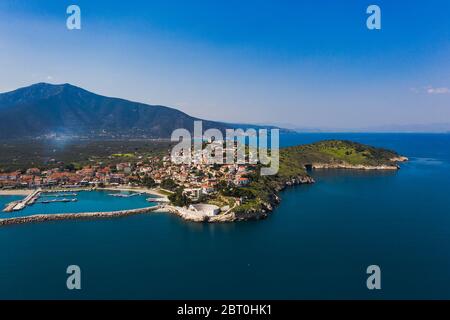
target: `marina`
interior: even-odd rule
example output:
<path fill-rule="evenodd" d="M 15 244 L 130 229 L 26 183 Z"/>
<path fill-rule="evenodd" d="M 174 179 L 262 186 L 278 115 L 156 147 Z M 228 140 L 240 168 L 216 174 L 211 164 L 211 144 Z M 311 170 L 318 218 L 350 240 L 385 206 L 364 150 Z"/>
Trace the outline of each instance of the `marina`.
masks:
<path fill-rule="evenodd" d="M 20 195 L 0 197 L 0 209 L 6 208 L 0 214 L 0 219 L 4 218 L 25 217 L 33 215 L 47 215 L 73 213 L 100 212 L 110 212 L 120 210 L 138 209 L 157 205 L 157 201 L 152 201 L 152 197 L 147 201 L 148 195 L 140 192 L 130 192 L 130 196 L 124 193 L 128 197 L 110 197 L 111 191 L 97 190 L 80 190 L 76 192 L 69 190 L 66 192 L 50 190 L 37 190 L 31 192 L 25 197 Z"/>
<path fill-rule="evenodd" d="M 42 189 L 39 189 L 34 191 L 23 199 L 24 200 L 16 201 L 12 202 L 7 205 L 3 211 L 6 212 L 18 211 L 22 210 L 26 207 L 31 205 L 35 203 L 40 196 L 41 190 Z"/>
<path fill-rule="evenodd" d="M 63 203 L 76 202 L 79 200 L 76 198 L 65 198 L 68 197 L 76 197 L 79 195 L 76 193 L 65 192 L 59 193 L 55 193 L 49 192 L 51 193 L 44 192 L 41 188 L 33 191 L 22 200 L 14 201 L 6 205 L 2 212 L 8 212 L 19 211 L 23 210 L 27 207 L 36 204 L 42 204 Z M 46 198 L 43 200 L 38 200 L 41 198 Z"/>

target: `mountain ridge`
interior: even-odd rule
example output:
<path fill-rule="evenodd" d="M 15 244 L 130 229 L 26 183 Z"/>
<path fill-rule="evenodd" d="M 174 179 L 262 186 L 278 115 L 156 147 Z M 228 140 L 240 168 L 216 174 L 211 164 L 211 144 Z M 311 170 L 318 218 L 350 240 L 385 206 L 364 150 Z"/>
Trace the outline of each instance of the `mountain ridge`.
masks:
<path fill-rule="evenodd" d="M 70 84 L 51 84 L 42 82 L 0 94 L 0 117 L 2 124 L 0 128 L 0 138 L 12 139 L 31 138 L 52 135 L 59 135 L 119 138 L 117 137 L 150 138 L 162 139 L 169 138 L 174 129 L 183 128 L 192 132 L 194 121 L 199 120 L 203 121 L 203 129 L 216 128 L 222 131 L 228 128 L 242 127 L 244 129 L 251 125 L 229 124 L 223 122 L 206 120 L 191 116 L 177 109 L 160 105 L 151 105 L 119 98 L 100 95 Z"/>

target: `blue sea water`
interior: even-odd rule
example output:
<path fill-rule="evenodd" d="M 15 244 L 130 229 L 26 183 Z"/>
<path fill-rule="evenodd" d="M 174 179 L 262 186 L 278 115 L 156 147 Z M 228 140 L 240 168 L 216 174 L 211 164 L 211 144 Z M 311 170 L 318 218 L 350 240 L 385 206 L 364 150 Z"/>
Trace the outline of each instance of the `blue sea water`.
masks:
<path fill-rule="evenodd" d="M 346 139 L 393 149 L 411 158 L 398 172 L 317 171 L 313 173 L 317 183 L 288 189 L 282 193 L 282 203 L 266 220 L 231 224 L 199 224 L 186 222 L 173 215 L 161 213 L 95 221 L 63 221 L 12 226 L 0 228 L 0 298 L 86 298 L 213 299 L 217 298 L 280 299 L 345 299 L 349 298 L 362 299 L 450 298 L 450 134 L 294 134 L 281 137 L 281 145 L 291 145 L 327 139 Z M 79 265 L 82 271 L 82 291 L 66 290 L 66 267 L 73 264 Z M 381 291 L 371 291 L 366 288 L 366 267 L 373 264 L 381 267 Z"/>
<path fill-rule="evenodd" d="M 73 192 L 68 193 L 64 196 L 57 198 L 53 196 L 55 194 L 45 194 L 39 198 L 37 203 L 31 206 L 26 207 L 24 210 L 6 213 L 0 213 L 0 218 L 7 218 L 34 215 L 35 214 L 49 214 L 68 213 L 99 212 L 117 211 L 121 210 L 145 208 L 156 204 L 145 201 L 150 197 L 147 195 L 137 195 L 127 198 L 110 196 L 110 194 L 115 194 L 120 192 L 102 191 L 97 191 L 93 192 L 87 191 L 76 192 L 77 196 L 66 195 Z M 4 208 L 5 204 L 24 198 L 19 196 L 8 196 L 0 197 L 0 208 Z M 38 202 L 53 199 L 77 199 L 77 202 L 61 202 L 45 204 Z M 130 192 L 121 192 L 129 196 Z"/>

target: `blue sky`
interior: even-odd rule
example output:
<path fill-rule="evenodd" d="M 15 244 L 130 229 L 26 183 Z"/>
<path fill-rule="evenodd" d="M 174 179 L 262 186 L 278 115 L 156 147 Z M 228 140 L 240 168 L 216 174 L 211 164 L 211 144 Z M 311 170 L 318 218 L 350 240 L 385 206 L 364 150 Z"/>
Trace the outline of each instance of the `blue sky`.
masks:
<path fill-rule="evenodd" d="M 202 118 L 238 122 L 290 124 L 300 127 L 345 128 L 349 129 L 390 125 L 450 123 L 450 2 L 446 0 L 394 1 L 330 0 L 306 1 L 234 1 L 99 1 L 71 0 L 24 1 L 1 0 L 0 8 L 0 91 L 6 91 L 37 82 L 71 83 L 101 94 L 126 98 L 147 103 L 168 105 Z M 366 28 L 366 8 L 371 4 L 379 4 L 382 14 L 382 30 L 372 32 Z M 82 30 L 69 31 L 66 27 L 66 7 L 71 4 L 80 5 L 82 15 Z"/>

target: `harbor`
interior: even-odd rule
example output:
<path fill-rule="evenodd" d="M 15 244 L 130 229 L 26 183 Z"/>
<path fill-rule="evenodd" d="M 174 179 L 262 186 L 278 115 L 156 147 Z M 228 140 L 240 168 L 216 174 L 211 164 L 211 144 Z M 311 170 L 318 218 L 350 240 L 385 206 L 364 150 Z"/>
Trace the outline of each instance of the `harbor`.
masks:
<path fill-rule="evenodd" d="M 3 212 L 8 212 L 21 211 L 30 206 L 37 204 L 65 203 L 73 202 L 77 202 L 79 200 L 76 198 L 79 194 L 72 192 L 58 192 L 60 193 L 45 192 L 41 189 L 37 189 L 28 194 L 24 199 L 12 202 L 7 204 L 3 210 Z M 40 198 L 45 198 L 41 201 Z M 74 197 L 72 198 L 66 198 L 68 197 Z"/>
<path fill-rule="evenodd" d="M 6 195 L 0 198 L 0 210 L 4 208 L 3 212 L 0 211 L 0 219 L 5 218 L 27 217 L 34 215 L 47 215 L 74 213 L 99 212 L 108 212 L 128 210 L 134 210 L 160 204 L 147 194 L 148 193 L 125 191 L 119 193 L 103 190 L 94 190 L 90 189 L 82 190 L 52 190 L 31 190 L 26 194 Z M 112 196 L 109 194 L 118 194 L 125 195 L 125 197 L 120 197 Z"/>
<path fill-rule="evenodd" d="M 7 212 L 18 211 L 25 209 L 24 208 L 33 204 L 37 201 L 40 196 L 41 192 L 41 189 L 37 189 L 27 196 L 22 200 L 12 202 L 7 205 L 3 211 L 3 212 Z"/>

